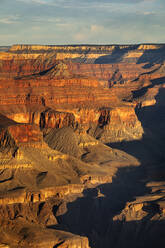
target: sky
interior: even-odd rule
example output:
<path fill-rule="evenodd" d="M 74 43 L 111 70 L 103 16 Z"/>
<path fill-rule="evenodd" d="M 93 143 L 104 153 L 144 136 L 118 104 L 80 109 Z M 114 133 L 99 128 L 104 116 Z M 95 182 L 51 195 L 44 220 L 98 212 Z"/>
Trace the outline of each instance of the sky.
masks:
<path fill-rule="evenodd" d="M 0 45 L 25 44 L 45 44 L 49 45 L 72 44 L 122 44 L 155 43 L 165 43 L 165 0 L 0 0 Z"/>

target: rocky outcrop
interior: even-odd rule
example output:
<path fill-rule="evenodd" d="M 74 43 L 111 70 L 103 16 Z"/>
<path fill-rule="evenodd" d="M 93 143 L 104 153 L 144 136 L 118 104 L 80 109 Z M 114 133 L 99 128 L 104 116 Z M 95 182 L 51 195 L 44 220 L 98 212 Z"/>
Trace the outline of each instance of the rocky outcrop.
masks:
<path fill-rule="evenodd" d="M 12 152 L 11 153 L 14 157 L 15 155 L 15 154 L 17 150 L 20 145 L 27 145 L 31 144 L 33 146 L 34 143 L 36 147 L 42 147 L 43 139 L 42 133 L 40 132 L 39 127 L 34 125 L 28 124 L 16 124 L 18 125 L 14 125 L 7 127 L 9 128 L 3 128 L 0 132 L 1 139 L 0 146 L 1 152 L 6 153 Z"/>
<path fill-rule="evenodd" d="M 100 116 L 99 118 L 97 127 L 95 132 L 96 138 L 105 143 L 116 142 L 120 142 L 123 140 L 128 140 L 126 141 L 133 140 L 137 140 L 142 138 L 143 134 L 143 129 L 136 115 L 133 107 L 116 107 L 118 108 L 106 109 L 102 109 L 100 112 Z"/>
<path fill-rule="evenodd" d="M 89 246 L 97 248 L 104 247 L 133 247 L 155 243 L 152 236 L 156 235 L 157 241 L 163 225 L 165 215 L 163 172 L 157 174 L 159 163 L 164 163 L 163 139 L 164 135 L 164 82 L 165 74 L 164 63 L 165 45 L 139 45 L 85 46 L 80 45 L 72 46 L 40 46 L 16 45 L 7 50 L 3 48 L 0 54 L 0 200 L 0 242 L 7 247 L 35 247 L 88 248 Z M 157 183 L 151 175 L 153 169 L 154 176 L 162 180 Z M 102 143 L 110 143 L 112 148 Z M 147 111 L 148 107 L 151 111 L 148 115 Z M 150 237 L 152 242 L 146 243 Z M 130 236 L 132 240 L 129 244 Z"/>
<path fill-rule="evenodd" d="M 120 214 L 115 216 L 113 219 L 114 223 L 112 226 L 112 232 L 115 232 L 117 229 L 119 233 L 120 231 L 120 236 L 118 240 L 118 244 L 114 247 L 126 247 L 130 246 L 135 243 L 138 245 L 134 247 L 142 246 L 146 247 L 147 246 L 154 246 L 156 245 L 161 246 L 164 242 L 164 238 L 162 235 L 165 223 L 164 206 L 165 208 L 163 185 L 165 184 L 162 182 L 153 182 L 148 184 L 148 186 L 152 187 L 152 194 L 144 195 L 140 197 L 137 197 L 135 201 L 127 203 L 125 207 Z M 130 242 L 125 241 L 125 236 L 132 236 Z"/>
<path fill-rule="evenodd" d="M 0 236 L 1 240 L 4 240 L 4 236 L 7 236 L 8 231 L 12 237 L 12 239 L 8 238 L 7 243 L 12 247 L 17 247 L 15 248 L 22 247 L 20 248 L 27 247 L 32 247 L 41 248 L 41 247 L 48 248 L 46 247 L 52 248 L 56 246 L 58 247 L 59 246 L 64 248 L 67 247 L 72 248 L 70 247 L 81 248 L 88 248 L 89 246 L 87 237 L 83 237 L 66 232 L 64 232 L 56 230 L 47 229 L 43 227 L 40 225 L 34 224 L 30 224 L 25 220 L 22 219 L 22 217 L 19 217 L 13 221 L 14 227 L 15 225 L 15 230 L 13 230 L 13 226 L 11 222 L 8 223 L 8 229 L 4 228 L 1 233 Z"/>
<path fill-rule="evenodd" d="M 29 125 L 23 124 L 25 125 L 20 125 L 9 127 L 9 132 L 14 139 L 16 143 L 16 144 L 25 143 L 40 142 L 38 143 L 42 142 L 42 134 L 39 130 L 37 126 Z"/>

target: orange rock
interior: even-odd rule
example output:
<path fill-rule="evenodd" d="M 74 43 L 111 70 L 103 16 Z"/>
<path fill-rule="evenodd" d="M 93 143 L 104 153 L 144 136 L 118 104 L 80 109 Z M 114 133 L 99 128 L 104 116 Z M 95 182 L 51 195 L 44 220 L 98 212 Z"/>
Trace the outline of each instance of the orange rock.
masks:
<path fill-rule="evenodd" d="M 36 142 L 42 142 L 42 134 L 37 126 L 32 125 L 28 124 L 21 124 L 23 125 L 18 125 L 12 126 L 8 128 L 9 132 L 14 139 L 17 144 L 21 143 Z"/>

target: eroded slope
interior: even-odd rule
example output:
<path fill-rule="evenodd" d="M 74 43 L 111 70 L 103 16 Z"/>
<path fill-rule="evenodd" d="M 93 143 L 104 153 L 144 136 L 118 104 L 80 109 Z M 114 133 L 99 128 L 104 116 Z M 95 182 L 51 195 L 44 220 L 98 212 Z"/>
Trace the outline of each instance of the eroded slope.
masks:
<path fill-rule="evenodd" d="M 164 45 L 127 45 L 125 46 L 13 46 L 7 51 L 0 52 L 0 187 L 0 198 L 1 226 L 0 243 L 5 247 L 75 247 L 79 248 L 96 247 L 146 247 L 153 244 L 161 244 L 165 239 L 160 238 L 164 225 L 164 115 L 164 88 L 165 82 L 164 57 Z M 132 237 L 129 243 L 127 236 Z"/>

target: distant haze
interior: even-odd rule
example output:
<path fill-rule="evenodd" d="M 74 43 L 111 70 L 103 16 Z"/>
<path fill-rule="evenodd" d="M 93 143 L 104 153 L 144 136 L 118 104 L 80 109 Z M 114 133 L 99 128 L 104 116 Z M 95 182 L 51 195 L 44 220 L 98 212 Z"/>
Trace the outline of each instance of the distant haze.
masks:
<path fill-rule="evenodd" d="M 165 43 L 165 0 L 0 0 L 0 45 L 23 44 L 112 44 L 149 43 Z"/>

